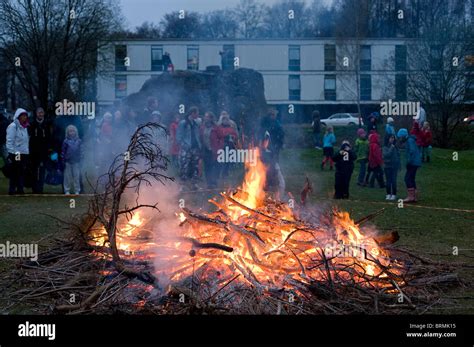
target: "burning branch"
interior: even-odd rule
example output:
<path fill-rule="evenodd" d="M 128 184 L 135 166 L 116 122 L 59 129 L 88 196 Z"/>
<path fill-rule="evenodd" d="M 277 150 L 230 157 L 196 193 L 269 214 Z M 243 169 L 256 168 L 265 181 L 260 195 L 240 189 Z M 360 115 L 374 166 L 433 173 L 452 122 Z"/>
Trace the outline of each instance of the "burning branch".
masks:
<path fill-rule="evenodd" d="M 122 214 L 131 216 L 133 212 L 143 208 L 148 208 L 158 210 L 157 204 L 152 205 L 139 203 L 140 190 L 142 185 L 151 186 L 153 182 L 165 183 L 166 180 L 174 180 L 165 174 L 168 162 L 156 140 L 162 131 L 167 131 L 157 123 L 147 123 L 136 130 L 132 136 L 125 153 L 117 155 L 111 164 L 107 173 L 99 177 L 94 187 L 94 198 L 90 201 L 89 214 L 97 217 L 101 225 L 105 228 L 110 246 L 110 251 L 113 259 L 117 266 L 126 272 L 121 261 L 117 245 L 117 231 L 118 219 Z M 130 190 L 134 190 L 136 195 L 135 205 L 130 207 L 124 204 L 125 197 Z"/>

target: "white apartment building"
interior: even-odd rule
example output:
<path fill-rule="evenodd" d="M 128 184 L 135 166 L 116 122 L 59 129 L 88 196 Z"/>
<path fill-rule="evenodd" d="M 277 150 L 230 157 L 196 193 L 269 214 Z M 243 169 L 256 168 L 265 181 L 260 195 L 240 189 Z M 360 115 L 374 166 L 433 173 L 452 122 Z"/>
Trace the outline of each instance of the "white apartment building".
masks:
<path fill-rule="evenodd" d="M 404 39 L 367 39 L 362 42 L 338 41 L 333 38 L 322 39 L 246 40 L 237 39 L 229 40 L 127 40 L 110 42 L 99 54 L 105 63 L 100 64 L 97 82 L 97 99 L 100 105 L 108 105 L 140 89 L 146 80 L 155 75 L 164 73 L 163 57 L 165 52 L 169 53 L 175 70 L 195 70 L 204 71 L 210 66 L 217 66 L 224 70 L 240 68 L 249 68 L 254 69 L 263 75 L 266 100 L 270 104 L 285 108 L 291 103 L 301 110 L 315 106 L 328 112 L 350 107 L 354 110 L 357 98 L 358 84 L 361 104 L 372 108 L 389 99 L 398 100 L 410 100 L 407 90 L 408 59 L 410 40 Z"/>

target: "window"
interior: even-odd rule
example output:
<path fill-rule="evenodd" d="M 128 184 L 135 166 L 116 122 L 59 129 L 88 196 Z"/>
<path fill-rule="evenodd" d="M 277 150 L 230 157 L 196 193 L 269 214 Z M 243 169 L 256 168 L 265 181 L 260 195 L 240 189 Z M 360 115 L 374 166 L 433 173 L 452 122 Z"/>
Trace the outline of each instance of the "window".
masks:
<path fill-rule="evenodd" d="M 298 75 L 290 75 L 289 78 L 289 100 L 300 100 L 301 85 L 300 84 L 300 76 Z"/>
<path fill-rule="evenodd" d="M 336 79 L 335 75 L 325 75 L 324 84 L 324 94 L 325 100 L 336 100 Z"/>
<path fill-rule="evenodd" d="M 336 47 L 337 46 L 328 44 L 324 46 L 324 52 L 325 70 L 328 71 L 332 71 L 336 70 Z"/>
<path fill-rule="evenodd" d="M 291 71 L 300 71 L 300 46 L 289 46 L 289 64 L 288 69 Z"/>
<path fill-rule="evenodd" d="M 199 47 L 197 46 L 188 46 L 187 51 L 187 69 L 190 70 L 198 70 L 199 68 Z"/>
<path fill-rule="evenodd" d="M 125 59 L 127 56 L 127 46 L 125 45 L 116 45 L 115 48 L 115 70 L 118 71 L 126 71 L 127 67 L 125 65 Z"/>
<path fill-rule="evenodd" d="M 395 48 L 395 70 L 398 71 L 406 71 L 407 63 L 407 47 L 403 45 L 396 45 Z"/>
<path fill-rule="evenodd" d="M 371 47 L 368 45 L 362 45 L 360 49 L 360 70 L 363 71 L 370 71 L 371 69 Z"/>
<path fill-rule="evenodd" d="M 116 75 L 115 78 L 115 95 L 116 99 L 120 99 L 126 97 L 127 95 L 127 76 L 125 75 Z"/>
<path fill-rule="evenodd" d="M 396 100 L 400 101 L 408 99 L 407 98 L 407 76 L 404 74 L 397 74 L 395 77 L 395 96 Z"/>
<path fill-rule="evenodd" d="M 371 91 L 372 87 L 371 84 L 371 75 L 360 75 L 360 99 L 363 100 L 371 100 Z"/>
<path fill-rule="evenodd" d="M 222 70 L 234 70 L 235 47 L 234 45 L 223 45 L 223 51 L 221 55 L 221 58 Z"/>
<path fill-rule="evenodd" d="M 151 70 L 154 71 L 163 71 L 163 47 L 161 46 L 151 46 Z"/>
<path fill-rule="evenodd" d="M 432 45 L 430 48 L 430 69 L 434 71 L 441 71 L 443 67 L 443 50 L 441 46 L 439 45 Z"/>

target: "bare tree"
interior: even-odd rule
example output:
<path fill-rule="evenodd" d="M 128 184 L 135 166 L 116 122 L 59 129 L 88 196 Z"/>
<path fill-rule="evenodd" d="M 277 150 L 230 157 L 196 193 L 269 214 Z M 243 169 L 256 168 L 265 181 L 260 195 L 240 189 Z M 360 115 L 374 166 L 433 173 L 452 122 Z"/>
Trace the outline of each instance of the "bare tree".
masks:
<path fill-rule="evenodd" d="M 305 7 L 305 3 L 297 0 L 287 0 L 289 1 L 276 3 L 265 11 L 264 24 L 264 37 L 287 38 L 308 37 L 311 31 L 309 25 L 311 17 L 309 10 Z"/>
<path fill-rule="evenodd" d="M 254 0 L 241 0 L 237 6 L 235 10 L 236 16 L 238 23 L 241 23 L 240 30 L 240 35 L 244 38 L 254 38 L 258 36 L 263 23 L 263 20 L 266 7 L 260 3 Z"/>
<path fill-rule="evenodd" d="M 96 68 L 97 60 L 97 49 L 100 44 L 98 40 L 106 38 L 112 31 L 119 30 L 121 17 L 118 6 L 111 0 L 38 0 L 34 1 L 26 0 L 0 0 L 0 46 L 7 62 L 12 68 L 17 78 L 25 91 L 29 95 L 32 105 L 39 104 L 46 106 L 49 100 L 54 101 L 71 95 L 70 82 L 74 80 L 83 80 L 93 74 Z"/>
<path fill-rule="evenodd" d="M 236 16 L 234 10 L 216 10 L 205 14 L 202 19 L 202 36 L 206 38 L 216 39 L 225 38 L 236 38 L 239 26 L 235 18 Z"/>
<path fill-rule="evenodd" d="M 344 72 L 340 74 L 340 81 L 344 89 L 349 96 L 357 105 L 358 114 L 362 116 L 361 109 L 361 90 L 360 86 L 361 75 L 361 71 L 366 70 L 370 70 L 371 67 L 361 66 L 362 51 L 361 48 L 368 36 L 368 23 L 369 19 L 368 6 L 368 0 L 348 0 L 344 1 L 339 1 L 336 5 L 338 12 L 337 26 L 336 29 L 337 69 Z"/>
<path fill-rule="evenodd" d="M 164 17 L 160 24 L 163 29 L 163 38 L 199 38 L 201 35 L 201 15 L 196 12 L 188 12 L 180 13 L 179 11 L 175 11 L 164 15 Z"/>
<path fill-rule="evenodd" d="M 158 210 L 157 203 L 151 205 L 140 202 L 140 192 L 144 185 L 148 187 L 155 183 L 163 184 L 167 181 L 173 179 L 165 174 L 168 163 L 168 159 L 164 155 L 156 139 L 165 128 L 156 123 L 148 123 L 139 127 L 132 136 L 129 144 L 125 152 L 116 156 L 107 173 L 98 178 L 94 188 L 94 198 L 90 201 L 89 214 L 105 228 L 110 244 L 111 254 L 116 265 L 120 266 L 121 262 L 116 242 L 117 224 L 119 217 L 131 217 L 133 212 L 143 208 L 149 208 Z M 127 197 L 132 205 L 126 204 Z M 129 193 L 134 196 L 130 200 Z"/>
<path fill-rule="evenodd" d="M 472 96 L 467 92 L 473 88 L 474 79 L 473 72 L 468 67 L 465 61 L 466 57 L 474 52 L 474 43 L 472 39 L 474 32 L 473 28 L 463 19 L 467 17 L 466 12 L 445 8 L 445 2 L 441 0 L 433 0 L 423 10 L 424 16 L 419 19 L 425 29 L 417 40 L 408 46 L 408 66 L 410 70 L 408 76 L 407 86 L 409 95 L 424 105 L 432 122 L 432 127 L 440 146 L 448 147 L 456 128 L 461 124 L 467 101 L 472 101 Z"/>

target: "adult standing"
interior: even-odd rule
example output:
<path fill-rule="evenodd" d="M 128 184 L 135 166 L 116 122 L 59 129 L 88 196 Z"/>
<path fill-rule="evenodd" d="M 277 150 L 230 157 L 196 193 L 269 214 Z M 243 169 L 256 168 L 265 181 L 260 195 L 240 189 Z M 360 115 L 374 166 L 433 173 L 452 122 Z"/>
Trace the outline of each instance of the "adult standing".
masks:
<path fill-rule="evenodd" d="M 321 149 L 320 140 L 321 131 L 320 116 L 320 112 L 316 110 L 312 112 L 312 122 L 311 127 L 312 125 L 313 139 L 314 147 L 317 149 Z"/>
<path fill-rule="evenodd" d="M 218 128 L 215 122 L 215 115 L 211 112 L 206 112 L 204 116 L 203 124 L 201 126 L 200 132 L 202 145 L 203 155 L 202 153 L 203 158 L 207 187 L 210 189 L 217 187 L 217 179 L 218 175 L 217 168 L 217 162 L 216 162 L 218 146 L 218 137 L 217 139 Z"/>
<path fill-rule="evenodd" d="M 9 195 L 24 194 L 24 183 L 29 152 L 29 137 L 27 128 L 29 127 L 28 114 L 25 109 L 20 108 L 16 110 L 13 121 L 7 128 L 6 141 L 6 146 L 8 154 L 8 162 L 11 167 L 11 174 L 9 184 Z"/>
<path fill-rule="evenodd" d="M 188 116 L 180 122 L 177 129 L 176 138 L 177 142 L 180 147 L 179 166 L 180 178 L 184 181 L 191 179 L 195 187 L 197 188 L 196 184 L 199 174 L 199 166 L 201 143 L 199 133 L 199 126 L 196 121 L 199 117 L 199 109 L 194 106 L 189 109 Z"/>
<path fill-rule="evenodd" d="M 45 118 L 45 112 L 43 108 L 38 107 L 35 113 L 35 117 L 28 128 L 28 132 L 30 137 L 29 143 L 30 163 L 32 178 L 32 189 L 33 193 L 39 194 L 43 193 L 45 175 L 49 152 L 52 151 L 52 136 L 50 124 Z"/>

